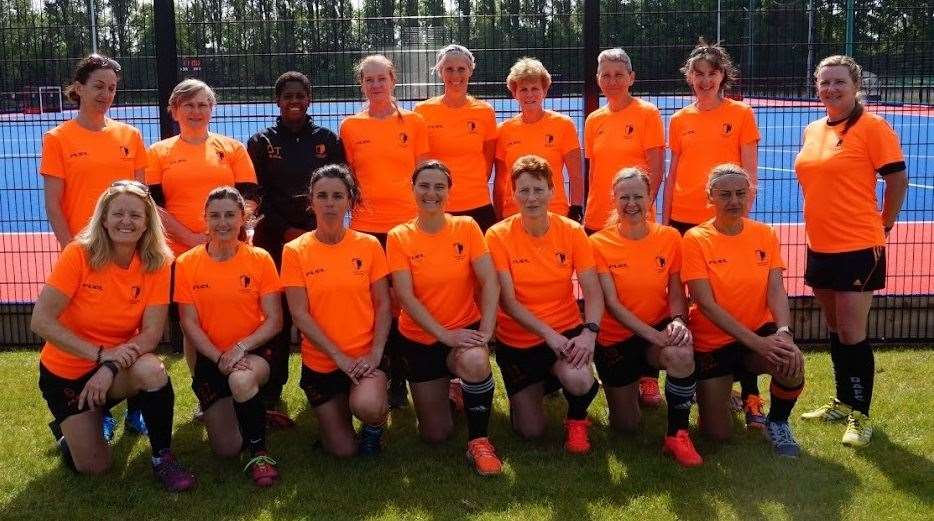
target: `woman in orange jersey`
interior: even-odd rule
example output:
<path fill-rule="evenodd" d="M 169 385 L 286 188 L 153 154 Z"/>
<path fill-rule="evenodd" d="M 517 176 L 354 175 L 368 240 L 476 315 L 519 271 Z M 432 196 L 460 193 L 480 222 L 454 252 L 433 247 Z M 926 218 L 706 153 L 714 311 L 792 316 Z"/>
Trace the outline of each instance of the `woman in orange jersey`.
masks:
<path fill-rule="evenodd" d="M 499 343 L 496 354 L 510 402 L 511 422 L 514 430 L 524 438 L 538 438 L 544 433 L 546 419 L 542 399 L 547 390 L 563 388 L 568 405 L 565 449 L 571 453 L 587 453 L 590 448 L 587 409 L 599 390 L 591 369 L 596 337 L 600 330 L 598 323 L 603 313 L 603 298 L 595 270 L 593 254 L 582 227 L 576 222 L 547 210 L 554 193 L 553 173 L 547 161 L 539 156 L 523 156 L 514 163 L 511 190 L 520 213 L 498 223 L 488 230 L 486 237 L 500 281 L 500 309 L 495 332 Z M 583 324 L 571 280 L 576 272 L 583 293 L 584 305 Z"/>
<path fill-rule="evenodd" d="M 647 214 L 651 201 L 651 177 L 639 168 L 629 167 L 622 170 L 612 182 L 612 195 L 615 202 L 616 223 L 590 236 L 606 308 L 600 327 L 594 359 L 607 397 L 611 427 L 619 431 L 634 431 L 641 420 L 637 382 L 648 370 L 664 368 L 666 372 L 665 393 L 668 405 L 668 429 L 663 449 L 684 467 L 702 465 L 702 459 L 695 449 L 688 433 L 689 414 L 695 393 L 695 385 L 692 337 L 686 325 L 687 307 L 680 275 L 681 265 L 681 237 L 674 228 L 654 223 Z"/>
<path fill-rule="evenodd" d="M 724 97 L 725 93 L 737 78 L 738 72 L 726 50 L 718 44 L 709 44 L 701 38 L 699 43 L 690 53 L 681 71 L 692 90 L 694 102 L 676 112 L 669 122 L 669 143 L 671 155 L 663 200 L 663 222 L 675 228 L 683 235 L 688 229 L 713 217 L 714 213 L 708 202 L 705 188 L 709 171 L 718 164 L 729 163 L 740 165 L 750 176 L 752 187 L 748 198 L 750 210 L 754 202 L 757 184 L 757 149 L 760 136 L 752 109 L 747 104 Z M 766 420 L 762 413 L 757 378 L 741 373 L 736 376 L 741 384 L 742 393 L 734 400 L 736 409 L 743 409 L 747 428 L 764 429 Z"/>
<path fill-rule="evenodd" d="M 388 270 L 383 249 L 373 236 L 344 228 L 344 218 L 361 200 L 361 193 L 351 172 L 344 165 L 329 165 L 315 170 L 310 179 L 309 199 L 317 221 L 317 228 L 288 243 L 284 246 L 281 278 L 294 323 L 302 335 L 302 372 L 300 384 L 318 420 L 324 450 L 338 456 L 373 455 L 380 453 L 383 427 L 387 417 L 387 370 L 383 355 L 391 321 L 387 275 Z M 352 424 L 353 416 L 363 422 L 357 443 Z"/>
<path fill-rule="evenodd" d="M 553 213 L 569 217 L 578 222 L 583 218 L 584 187 L 581 161 L 581 151 L 577 129 L 569 117 L 544 108 L 544 101 L 551 83 L 551 75 L 539 60 L 526 57 L 518 60 L 511 68 L 506 80 L 507 87 L 519 106 L 520 113 L 499 126 L 496 150 L 496 179 L 494 185 L 494 204 L 501 219 L 518 213 L 519 209 L 512 196 L 512 180 L 513 166 L 517 159 L 526 155 L 533 154 L 545 159 L 554 175 L 554 192 L 549 209 Z M 570 193 L 566 195 L 563 174 L 565 167 L 568 172 Z"/>
<path fill-rule="evenodd" d="M 91 54 L 78 62 L 71 85 L 67 87 L 65 93 L 68 99 L 78 104 L 78 110 L 74 118 L 57 126 L 44 135 L 40 171 L 43 177 L 45 208 L 52 230 L 62 249 L 87 225 L 100 195 L 114 181 L 124 179 L 142 180 L 147 158 L 144 142 L 138 128 L 107 118 L 107 114 L 114 100 L 122 66 L 114 60 L 98 54 Z M 146 434 L 145 422 L 134 400 L 129 400 L 125 424 L 129 429 L 141 434 Z M 108 441 L 113 438 L 116 420 L 105 410 L 104 435 Z"/>
<path fill-rule="evenodd" d="M 782 278 L 784 267 L 776 234 L 768 225 L 746 218 L 752 189 L 750 176 L 737 165 L 723 163 L 709 172 L 708 197 L 716 212 L 715 218 L 693 228 L 684 236 L 682 278 L 686 282 L 695 305 L 691 310 L 689 324 L 694 340 L 698 403 L 702 430 L 716 440 L 730 438 L 733 426 L 729 402 L 734 373 L 741 370 L 755 375 L 766 373 L 771 375 L 771 404 L 764 431 L 777 455 L 796 458 L 801 450 L 788 424 L 789 415 L 804 385 L 804 358 L 792 338 L 788 301 Z"/>
<path fill-rule="evenodd" d="M 35 305 L 31 325 L 32 331 L 47 340 L 40 355 L 39 387 L 54 417 L 51 424 L 67 462 L 80 473 L 101 474 L 112 466 L 112 452 L 102 435 L 102 411 L 128 397 L 136 396 L 148 427 L 154 474 L 169 491 L 187 490 L 195 484 L 194 477 L 177 463 L 171 451 L 174 394 L 170 380 L 160 360 L 153 353 L 163 332 L 169 295 L 169 269 L 171 253 L 166 245 L 156 208 L 145 186 L 135 181 L 117 181 L 99 197 L 89 224 L 63 251 Z"/>
<path fill-rule="evenodd" d="M 494 386 L 489 359 L 488 343 L 492 337 L 499 295 L 497 276 L 478 224 L 468 216 L 453 216 L 444 212 L 454 177 L 443 162 L 430 160 L 416 167 L 412 179 L 414 195 L 419 212 L 416 218 L 391 230 L 386 244 L 394 289 L 403 307 L 398 326 L 402 340 L 398 346 L 407 378 L 411 385 L 420 434 L 427 442 L 436 443 L 446 440 L 454 429 L 448 398 L 448 382 L 453 375 L 461 380 L 464 408 L 468 425 L 467 457 L 480 475 L 501 474 L 502 465 L 487 437 L 487 429 L 493 401 Z"/>
<path fill-rule="evenodd" d="M 269 457 L 266 446 L 265 409 L 259 390 L 269 379 L 272 348 L 268 343 L 281 329 L 281 289 L 275 266 L 269 253 L 246 243 L 246 211 L 244 199 L 234 187 L 223 186 L 210 191 L 204 209 L 208 232 L 208 243 L 195 247 L 181 255 L 176 262 L 174 300 L 180 305 L 181 321 L 186 340 L 197 352 L 191 387 L 199 401 L 210 444 L 215 454 L 224 457 L 237 457 L 246 446 L 252 456 L 247 466 L 256 485 L 262 487 L 272 486 L 278 479 L 277 463 Z"/>
<path fill-rule="evenodd" d="M 861 82 L 861 67 L 850 57 L 837 55 L 822 59 L 815 72 L 816 88 L 828 116 L 810 123 L 804 131 L 802 148 L 795 161 L 795 170 L 804 194 L 804 219 L 808 242 L 805 282 L 811 287 L 823 311 L 830 332 L 831 354 L 836 383 L 836 397 L 824 406 L 802 415 L 804 419 L 847 420 L 847 428 L 842 440 L 845 445 L 860 447 L 869 444 L 872 434 L 869 413 L 875 371 L 872 347 L 867 338 L 867 323 L 874 290 L 883 289 L 885 282 L 885 241 L 896 221 L 905 197 L 908 182 L 905 162 L 897 135 L 883 117 L 865 111 L 858 98 Z M 885 185 L 881 214 L 876 196 L 877 175 Z"/>
<path fill-rule="evenodd" d="M 413 110 L 424 117 L 426 123 L 431 156 L 444 162 L 451 169 L 452 183 L 447 209 L 452 215 L 467 215 L 473 218 L 484 232 L 497 220 L 490 198 L 489 183 L 496 146 L 496 119 L 492 105 L 467 95 L 468 83 L 475 68 L 474 55 L 466 48 L 455 43 L 438 50 L 434 69 L 444 84 L 444 94 L 418 103 Z"/>

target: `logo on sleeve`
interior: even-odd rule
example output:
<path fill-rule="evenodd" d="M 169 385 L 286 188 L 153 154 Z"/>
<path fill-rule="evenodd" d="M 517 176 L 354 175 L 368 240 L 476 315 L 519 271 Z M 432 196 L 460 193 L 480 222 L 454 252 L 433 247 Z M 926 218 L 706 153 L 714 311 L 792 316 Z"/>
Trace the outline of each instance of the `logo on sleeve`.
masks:
<path fill-rule="evenodd" d="M 327 148 L 325 144 L 316 144 L 314 151 L 314 156 L 319 159 L 324 159 L 327 155 Z"/>
<path fill-rule="evenodd" d="M 731 135 L 733 128 L 732 124 L 728 122 L 722 124 L 721 130 L 724 137 Z"/>
<path fill-rule="evenodd" d="M 663 256 L 656 256 L 655 258 L 656 268 L 658 272 L 660 272 L 664 270 L 667 265 L 667 259 Z"/>
<path fill-rule="evenodd" d="M 273 146 L 271 143 L 267 145 L 267 159 L 275 159 L 282 160 L 281 151 L 282 146 Z"/>

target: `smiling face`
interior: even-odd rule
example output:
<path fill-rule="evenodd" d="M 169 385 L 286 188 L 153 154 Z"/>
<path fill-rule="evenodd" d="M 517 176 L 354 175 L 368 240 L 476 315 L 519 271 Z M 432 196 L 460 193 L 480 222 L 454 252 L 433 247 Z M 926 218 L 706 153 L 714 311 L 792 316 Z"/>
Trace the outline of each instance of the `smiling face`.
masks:
<path fill-rule="evenodd" d="M 190 98 L 179 102 L 172 110 L 172 116 L 178 123 L 183 132 L 201 133 L 206 132 L 211 120 L 213 111 L 214 105 L 212 100 L 206 91 L 200 90 Z"/>
<path fill-rule="evenodd" d="M 280 94 L 276 100 L 283 121 L 287 123 L 294 123 L 303 122 L 311 101 L 309 94 L 302 83 L 298 81 L 288 81 L 284 85 Z"/>
<path fill-rule="evenodd" d="M 462 95 L 466 94 L 468 84 L 473 72 L 470 66 L 468 59 L 464 56 L 452 53 L 445 56 L 444 60 L 438 65 L 438 71 L 442 80 L 446 94 L 455 95 Z"/>
<path fill-rule="evenodd" d="M 691 86 L 695 96 L 699 99 L 711 99 L 719 96 L 721 87 L 725 76 L 722 70 L 714 67 L 710 62 L 704 59 L 699 59 L 694 62 L 693 67 L 687 72 L 687 81 Z"/>
<path fill-rule="evenodd" d="M 418 173 L 413 186 L 413 191 L 417 207 L 420 212 L 431 213 L 443 212 L 447 201 L 450 187 L 448 179 L 444 172 L 434 168 L 427 168 Z"/>
<path fill-rule="evenodd" d="M 543 102 L 547 94 L 542 82 L 539 78 L 532 80 L 521 80 L 516 83 L 513 92 L 513 97 L 518 103 L 521 110 L 532 109 L 537 110 L 541 110 L 543 106 Z"/>
<path fill-rule="evenodd" d="M 824 105 L 828 113 L 835 115 L 848 113 L 856 103 L 858 87 L 851 76 L 849 69 L 845 66 L 839 65 L 821 67 L 816 76 L 816 85 L 819 99 Z"/>
<path fill-rule="evenodd" d="M 146 204 L 139 196 L 128 193 L 122 193 L 113 197 L 108 206 L 103 225 L 114 245 L 122 245 L 135 246 L 147 228 L 146 211 Z"/>
<path fill-rule="evenodd" d="M 646 220 L 647 210 L 649 203 L 648 188 L 642 178 L 638 177 L 631 177 L 618 181 L 613 188 L 613 194 L 616 207 L 620 221 L 632 224 L 643 222 Z"/>
<path fill-rule="evenodd" d="M 80 99 L 80 110 L 85 111 L 90 111 L 99 114 L 105 114 L 111 106 L 115 98 L 118 76 L 112 69 L 97 69 L 88 76 L 87 81 L 83 83 L 77 82 L 75 89 Z"/>
<path fill-rule="evenodd" d="M 311 207 L 318 221 L 331 224 L 342 223 L 344 217 L 350 208 L 350 199 L 346 185 L 339 179 L 325 177 L 318 180 L 311 188 L 310 194 L 311 198 Z"/>
<path fill-rule="evenodd" d="M 215 199 L 209 202 L 205 211 L 205 218 L 211 241 L 223 242 L 237 240 L 244 222 L 244 216 L 243 211 L 236 202 L 230 199 L 224 198 L 222 199 Z"/>
<path fill-rule="evenodd" d="M 614 61 L 605 61 L 598 64 L 597 77 L 597 82 L 604 96 L 608 98 L 627 96 L 635 80 L 635 73 L 629 70 L 625 63 Z"/>
<path fill-rule="evenodd" d="M 539 217 L 547 214 L 550 201 L 552 199 L 554 192 L 553 188 L 550 188 L 546 180 L 526 173 L 522 173 L 516 179 L 514 193 L 513 195 L 523 217 Z"/>
<path fill-rule="evenodd" d="M 377 60 L 369 60 L 362 68 L 360 74 L 361 89 L 366 99 L 371 103 L 389 102 L 391 100 L 395 86 L 395 78 L 392 69 L 386 64 Z"/>
<path fill-rule="evenodd" d="M 717 219 L 726 220 L 732 220 L 741 218 L 745 215 L 749 202 L 748 198 L 749 192 L 749 183 L 747 179 L 739 175 L 726 175 L 714 181 L 710 189 L 708 197 L 716 212 Z"/>

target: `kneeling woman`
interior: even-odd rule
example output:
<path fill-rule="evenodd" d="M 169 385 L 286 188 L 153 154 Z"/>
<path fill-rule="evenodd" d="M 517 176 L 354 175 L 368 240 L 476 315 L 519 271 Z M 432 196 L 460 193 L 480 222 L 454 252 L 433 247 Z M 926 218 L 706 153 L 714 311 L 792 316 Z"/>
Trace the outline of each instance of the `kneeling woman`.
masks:
<path fill-rule="evenodd" d="M 281 289 L 274 263 L 266 250 L 246 244 L 245 200 L 234 187 L 223 186 L 210 191 L 205 205 L 204 218 L 207 225 L 208 242 L 181 254 L 176 263 L 174 300 L 180 304 L 181 325 L 187 340 L 197 351 L 191 387 L 199 400 L 212 450 L 219 456 L 234 457 L 245 447 L 249 448 L 252 458 L 246 467 L 257 486 L 271 486 L 278 478 L 278 472 L 266 449 L 265 409 L 258 390 L 269 380 L 271 347 L 267 344 L 281 329 Z"/>
<path fill-rule="evenodd" d="M 488 341 L 492 338 L 500 287 L 479 225 L 469 216 L 452 216 L 444 212 L 452 182 L 450 170 L 440 161 L 430 160 L 416 167 L 412 181 L 418 216 L 410 222 L 397 226 L 388 235 L 387 248 L 394 289 L 403 307 L 399 321 L 399 332 L 404 342 L 398 345 L 407 380 L 411 383 L 420 434 L 428 442 L 441 442 L 450 435 L 453 425 L 448 399 L 448 384 L 452 375 L 461 379 L 469 434 L 467 457 L 481 475 L 500 474 L 502 465 L 486 435 L 492 406 L 494 387 L 489 359 Z M 479 308 L 477 304 L 477 286 L 479 282 Z"/>
<path fill-rule="evenodd" d="M 374 455 L 380 452 L 383 427 L 388 414 L 386 369 L 383 356 L 391 319 L 385 254 L 377 239 L 370 235 L 348 229 L 344 225 L 346 214 L 361 202 L 360 189 L 348 168 L 342 165 L 330 165 L 318 169 L 311 176 L 308 196 L 317 221 L 317 228 L 286 244 L 283 251 L 282 281 L 294 323 L 303 336 L 301 386 L 315 412 L 325 450 L 337 456 Z M 363 423 L 357 444 L 352 421 L 354 416 Z"/>
<path fill-rule="evenodd" d="M 154 474 L 169 491 L 182 491 L 194 487 L 195 478 L 177 463 L 170 449 L 173 423 L 174 395 L 171 383 L 161 361 L 152 354 L 161 337 L 167 316 L 171 257 L 155 205 L 146 186 L 134 181 L 117 181 L 100 195 L 88 226 L 70 243 L 66 245 L 35 305 L 31 323 L 32 331 L 47 340 L 40 355 L 39 387 L 54 417 L 51 427 L 56 431 L 67 462 L 80 473 L 101 474 L 112 466 L 112 452 L 102 433 L 102 414 L 123 399 L 136 396 L 148 429 Z"/>
<path fill-rule="evenodd" d="M 694 337 L 699 412 L 703 431 L 715 439 L 727 439 L 732 433 L 732 417 L 729 404 L 734 372 L 745 370 L 753 374 L 769 373 L 772 377 L 770 386 L 771 404 L 764 433 L 779 456 L 797 457 L 800 449 L 788 424 L 789 415 L 804 385 L 804 360 L 791 334 L 789 305 L 782 278 L 784 267 L 776 234 L 768 225 L 743 217 L 747 212 L 751 190 L 749 175 L 737 165 L 723 164 L 712 169 L 707 184 L 708 198 L 716 213 L 714 218 L 689 230 L 684 237 L 682 278 L 687 284 L 696 306 L 691 312 L 689 325 Z"/>
<path fill-rule="evenodd" d="M 490 227 L 486 236 L 501 285 L 500 308 L 496 326 L 496 334 L 499 344 L 496 357 L 510 401 L 512 427 L 522 436 L 528 438 L 541 437 L 545 428 L 544 395 L 547 389 L 563 388 L 568 404 L 565 447 L 568 452 L 581 454 L 590 451 L 587 409 L 600 388 L 593 377 L 592 364 L 595 341 L 604 307 L 591 249 L 582 227 L 570 219 L 547 211 L 554 192 L 554 175 L 546 160 L 530 154 L 516 160 L 512 169 L 511 188 L 520 212 Z M 573 288 L 572 275 L 576 272 L 583 293 L 585 321 L 583 325 Z"/>
<path fill-rule="evenodd" d="M 595 363 L 607 396 L 611 428 L 622 431 L 634 430 L 641 420 L 638 379 L 648 369 L 666 369 L 665 393 L 668 406 L 668 431 L 664 441 L 664 451 L 674 457 L 679 464 L 688 467 L 702 465 L 702 459 L 694 448 L 688 433 L 689 415 L 695 391 L 692 337 L 686 325 L 686 301 L 680 276 L 681 264 L 681 235 L 673 228 L 652 222 L 647 212 L 651 205 L 649 176 L 638 168 L 629 167 L 619 172 L 612 183 L 612 195 L 615 202 L 616 224 L 608 227 L 590 237 L 606 307 L 597 341 Z"/>

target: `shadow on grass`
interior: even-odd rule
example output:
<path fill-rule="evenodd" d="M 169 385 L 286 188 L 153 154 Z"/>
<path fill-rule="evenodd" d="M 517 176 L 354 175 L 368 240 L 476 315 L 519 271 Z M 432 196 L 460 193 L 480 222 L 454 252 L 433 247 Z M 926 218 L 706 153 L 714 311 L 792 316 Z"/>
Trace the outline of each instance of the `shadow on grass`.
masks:
<path fill-rule="evenodd" d="M 884 431 L 878 429 L 874 432 L 871 444 L 867 447 L 855 450 L 856 455 L 872 464 L 889 479 L 896 488 L 915 497 L 922 502 L 930 509 L 934 504 L 934 487 L 931 482 L 934 478 L 934 464 L 928 459 L 912 452 L 893 442 Z"/>

